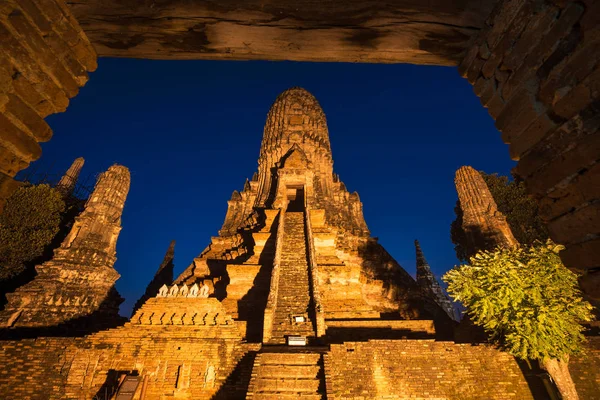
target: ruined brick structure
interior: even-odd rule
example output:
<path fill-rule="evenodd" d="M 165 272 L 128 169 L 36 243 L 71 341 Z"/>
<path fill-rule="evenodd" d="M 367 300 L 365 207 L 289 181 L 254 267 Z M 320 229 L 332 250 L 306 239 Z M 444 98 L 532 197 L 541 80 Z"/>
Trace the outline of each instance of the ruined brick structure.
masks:
<path fill-rule="evenodd" d="M 232 195 L 221 231 L 175 281 L 172 277 L 174 242 L 129 321 L 107 329 L 101 327 L 121 321 L 114 313 L 118 298 L 111 288 L 118 275 L 112 266 L 121 213 L 130 182 L 126 168 L 114 165 L 99 180 L 93 195 L 53 260 L 41 266 L 37 278 L 10 295 L 9 307 L 3 313 L 4 330 L 0 334 L 0 392 L 5 398 L 54 399 L 108 399 L 116 393 L 137 400 L 170 398 L 203 399 L 325 399 L 366 398 L 533 399 L 529 384 L 513 358 L 486 345 L 459 344 L 452 341 L 452 321 L 449 307 L 417 244 L 418 271 L 416 281 L 369 235 L 358 194 L 350 194 L 334 172 L 325 115 L 315 98 L 302 88 L 292 88 L 279 95 L 267 117 L 257 175 Z M 88 335 L 72 335 L 84 326 Z"/>
<path fill-rule="evenodd" d="M 94 190 L 80 215 L 76 217 L 74 224 L 64 241 L 55 251 L 52 259 L 36 267 L 36 276 L 34 280 L 17 289 L 14 293 L 7 294 L 8 303 L 0 315 L 0 324 L 4 326 L 32 328 L 36 327 L 51 328 L 67 323 L 76 327 L 69 329 L 77 329 L 85 324 L 77 322 L 77 318 L 93 318 L 93 324 L 98 327 L 118 319 L 118 308 L 122 300 L 114 288 L 114 284 L 120 275 L 113 268 L 116 257 L 116 243 L 121 227 L 121 217 L 130 182 L 129 171 L 124 166 L 113 165 L 99 177 Z"/>
<path fill-rule="evenodd" d="M 456 171 L 455 183 L 458 194 L 460 207 L 462 214 L 462 227 L 467 239 L 466 251 L 470 257 L 480 250 L 492 250 L 497 247 L 512 247 L 517 246 L 518 242 L 515 238 L 503 214 L 499 211 L 490 191 L 481 174 L 470 166 L 464 166 Z"/>
<path fill-rule="evenodd" d="M 83 157 L 78 157 L 80 158 L 75 159 L 69 168 L 66 172 L 61 178 L 56 187 L 65 197 L 71 195 L 77 183 L 80 173 L 85 161 Z"/>

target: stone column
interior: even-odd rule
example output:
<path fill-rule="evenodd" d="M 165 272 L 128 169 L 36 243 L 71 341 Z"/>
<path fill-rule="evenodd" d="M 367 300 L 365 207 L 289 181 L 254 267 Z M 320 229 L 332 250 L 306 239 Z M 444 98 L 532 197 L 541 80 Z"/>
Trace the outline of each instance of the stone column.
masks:
<path fill-rule="evenodd" d="M 87 72 L 96 70 L 97 64 L 95 51 L 64 0 L 3 0 L 0 5 L 0 212 L 6 199 L 19 185 L 11 178 L 41 156 L 41 149 L 38 143 L 48 141 L 53 133 L 43 118 L 51 114 L 65 111 L 69 101 L 88 80 Z"/>
<path fill-rule="evenodd" d="M 435 301 L 448 315 L 453 320 L 457 321 L 457 319 L 455 311 L 450 300 L 444 292 L 431 270 L 424 256 L 418 240 L 415 240 L 416 254 L 416 277 L 417 283 L 423 292 L 424 293 Z"/>
<path fill-rule="evenodd" d="M 550 236 L 553 240 L 566 246 L 561 257 L 566 266 L 584 275 L 580 279 L 582 288 L 589 295 L 600 300 L 600 158 L 600 50 L 598 46 L 600 2 L 587 0 L 573 1 L 500 0 L 459 66 L 459 72 L 473 84 L 475 93 L 495 120 L 513 159 L 519 161 L 515 171 L 525 181 L 528 191 L 539 200 L 540 216 L 547 222 Z"/>
<path fill-rule="evenodd" d="M 116 257 L 116 243 L 121 227 L 121 217 L 130 184 L 130 175 L 128 169 L 119 165 L 113 165 L 99 177 L 94 190 L 87 202 L 84 211 L 77 217 L 71 230 L 59 248 L 55 250 L 53 259 L 36 267 L 37 275 L 33 281 L 19 288 L 13 293 L 7 294 L 8 303 L 4 311 L 0 313 L 0 325 L 12 327 L 53 327 L 68 322 L 77 323 L 76 318 L 88 317 L 91 321 L 84 319 L 81 325 L 92 325 L 96 328 L 109 325 L 118 319 L 118 307 L 122 300 L 113 286 L 120 275 L 113 268 Z"/>
<path fill-rule="evenodd" d="M 504 215 L 499 211 L 486 183 L 478 171 L 469 166 L 464 166 L 456 171 L 455 183 L 463 216 L 462 226 L 467 238 L 467 253 L 470 257 L 480 250 L 491 250 L 499 246 L 517 246 L 518 242 L 513 235 Z"/>
<path fill-rule="evenodd" d="M 72 164 L 67 171 L 61 178 L 56 187 L 64 196 L 69 196 L 73 191 L 77 182 L 80 172 L 84 164 L 85 159 L 79 156 Z"/>

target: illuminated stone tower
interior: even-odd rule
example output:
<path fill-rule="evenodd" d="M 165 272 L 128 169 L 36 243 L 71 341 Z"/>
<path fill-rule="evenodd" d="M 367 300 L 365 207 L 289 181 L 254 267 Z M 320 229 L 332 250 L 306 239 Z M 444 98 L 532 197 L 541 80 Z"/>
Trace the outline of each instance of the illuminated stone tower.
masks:
<path fill-rule="evenodd" d="M 491 250 L 497 246 L 508 247 L 517 246 L 518 242 L 513 235 L 504 215 L 499 211 L 488 187 L 480 173 L 470 166 L 464 166 L 456 171 L 455 183 L 459 198 L 460 206 L 462 213 L 462 228 L 466 234 L 467 244 L 467 252 L 470 257 L 480 250 Z"/>
<path fill-rule="evenodd" d="M 36 267 L 37 276 L 29 283 L 7 295 L 8 303 L 5 309 L 0 315 L 0 321 L 11 327 L 54 327 L 64 323 L 73 322 L 76 318 L 89 317 L 94 314 L 94 325 L 98 327 L 110 323 L 110 319 L 118 319 L 118 306 L 123 301 L 114 288 L 114 284 L 120 276 L 113 267 L 116 260 L 116 244 L 121 228 L 121 218 L 130 183 L 130 175 L 128 169 L 119 165 L 113 165 L 99 177 L 94 190 L 80 215 L 75 218 L 75 222 L 69 233 L 60 246 L 54 252 L 54 257 L 49 261 Z"/>

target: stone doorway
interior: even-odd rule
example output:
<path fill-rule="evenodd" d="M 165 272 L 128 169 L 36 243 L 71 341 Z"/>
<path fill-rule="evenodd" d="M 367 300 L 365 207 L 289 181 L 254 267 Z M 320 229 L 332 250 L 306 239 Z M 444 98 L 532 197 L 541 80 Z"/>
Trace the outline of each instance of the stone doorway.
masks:
<path fill-rule="evenodd" d="M 304 211 L 305 202 L 304 199 L 304 187 L 301 185 L 295 185 L 291 186 L 287 186 L 286 189 L 287 207 L 286 211 L 291 212 L 300 212 Z"/>

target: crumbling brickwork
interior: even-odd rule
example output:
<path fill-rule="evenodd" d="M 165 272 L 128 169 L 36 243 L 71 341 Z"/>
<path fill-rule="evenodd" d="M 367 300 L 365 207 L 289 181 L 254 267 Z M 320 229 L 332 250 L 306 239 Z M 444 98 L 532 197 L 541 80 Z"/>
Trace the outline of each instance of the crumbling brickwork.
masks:
<path fill-rule="evenodd" d="M 447 342 L 436 342 L 429 340 L 371 340 L 367 342 L 349 342 L 331 345 L 331 352 L 326 355 L 326 373 L 330 382 L 327 393 L 328 399 L 354 399 L 358 398 L 373 399 L 405 399 L 412 398 L 435 399 L 443 398 L 454 399 L 524 399 L 533 399 L 532 395 L 520 369 L 512 356 L 483 345 L 477 346 Z"/>

